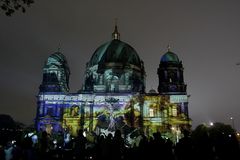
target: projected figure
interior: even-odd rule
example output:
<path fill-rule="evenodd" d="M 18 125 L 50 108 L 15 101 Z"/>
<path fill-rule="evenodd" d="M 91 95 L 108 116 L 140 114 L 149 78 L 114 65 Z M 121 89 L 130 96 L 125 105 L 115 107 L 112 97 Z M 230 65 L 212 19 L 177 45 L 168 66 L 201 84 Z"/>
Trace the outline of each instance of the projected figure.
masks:
<path fill-rule="evenodd" d="M 111 131 L 116 129 L 115 124 L 116 124 L 115 119 L 116 114 L 115 116 L 114 111 L 115 110 L 118 108 L 115 108 L 114 104 L 118 102 L 119 100 L 120 99 L 116 99 L 112 97 L 107 99 L 104 101 L 108 102 L 108 105 L 106 106 L 109 111 L 109 124 L 107 130 L 110 130 Z"/>
<path fill-rule="evenodd" d="M 98 120 L 97 125 L 98 127 L 101 131 L 102 132 L 106 133 L 115 131 L 119 126 L 118 124 L 119 122 L 120 108 L 117 104 L 117 103 L 119 100 L 112 97 L 104 100 L 108 103 L 103 106 L 104 107 L 102 111 L 101 109 L 99 116 L 98 114 Z"/>
<path fill-rule="evenodd" d="M 114 111 L 113 104 L 109 104 L 111 105 L 107 105 L 107 107 L 109 111 L 110 114 L 109 119 L 110 122 L 107 130 L 115 130 L 115 125 L 116 121 L 115 123 Z"/>
<path fill-rule="evenodd" d="M 79 106 L 73 106 L 71 107 L 70 116 L 73 117 L 79 116 Z"/>

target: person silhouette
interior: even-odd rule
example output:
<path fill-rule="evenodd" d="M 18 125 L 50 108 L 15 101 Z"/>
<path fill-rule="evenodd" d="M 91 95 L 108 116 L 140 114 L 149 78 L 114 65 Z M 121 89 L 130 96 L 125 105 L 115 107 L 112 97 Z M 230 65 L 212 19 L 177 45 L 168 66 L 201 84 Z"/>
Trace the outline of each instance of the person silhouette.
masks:
<path fill-rule="evenodd" d="M 122 157 L 124 154 L 125 149 L 124 140 L 121 136 L 121 131 L 117 129 L 115 132 L 115 134 L 113 140 L 113 155 L 115 156 L 114 159 L 118 160 L 122 159 Z"/>

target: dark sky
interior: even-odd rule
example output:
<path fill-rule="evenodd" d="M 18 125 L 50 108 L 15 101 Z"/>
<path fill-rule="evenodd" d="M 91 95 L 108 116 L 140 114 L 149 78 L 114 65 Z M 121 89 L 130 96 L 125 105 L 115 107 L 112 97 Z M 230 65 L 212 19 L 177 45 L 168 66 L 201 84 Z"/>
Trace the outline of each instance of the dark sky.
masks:
<path fill-rule="evenodd" d="M 28 8 L 25 14 L 19 12 L 8 18 L 1 12 L 0 17 L 0 71 L 1 75 L 0 82 L 0 113 L 10 114 L 17 120 L 29 124 L 33 123 L 36 110 L 36 96 L 42 79 L 42 69 L 44 62 L 50 54 L 56 51 L 61 42 L 61 51 L 67 58 L 71 72 L 70 82 L 71 92 L 76 92 L 81 86 L 86 63 L 97 47 L 111 39 L 114 23 L 114 18 L 118 17 L 118 24 L 121 35 L 121 40 L 128 43 L 134 47 L 145 64 L 147 75 L 147 91 L 152 88 L 157 89 L 158 84 L 157 69 L 162 55 L 166 52 L 168 43 L 172 46 L 171 50 L 176 53 L 183 62 L 185 70 L 184 74 L 190 96 L 189 110 L 194 126 L 200 123 L 217 122 L 215 121 L 231 124 L 230 116 L 234 117 L 236 129 L 240 129 L 240 67 L 235 64 L 240 61 L 240 0 L 204 0 L 198 1 L 186 0 L 158 0 L 154 1 L 132 0 L 91 0 L 87 1 L 67 0 L 37 0 L 32 7 Z"/>

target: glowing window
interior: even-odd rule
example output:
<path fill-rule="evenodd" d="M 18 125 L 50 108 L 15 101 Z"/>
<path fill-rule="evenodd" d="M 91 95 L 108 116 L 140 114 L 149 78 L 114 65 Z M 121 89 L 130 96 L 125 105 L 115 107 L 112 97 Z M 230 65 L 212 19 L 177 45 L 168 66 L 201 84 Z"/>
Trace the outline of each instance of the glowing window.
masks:
<path fill-rule="evenodd" d="M 149 111 L 149 115 L 150 117 L 154 117 L 154 110 L 150 108 Z"/>
<path fill-rule="evenodd" d="M 173 116 L 177 116 L 177 111 L 176 107 L 173 107 L 172 110 L 172 114 Z"/>
<path fill-rule="evenodd" d="M 172 107 L 170 107 L 169 106 L 168 111 L 169 116 L 173 116 L 172 109 Z"/>
<path fill-rule="evenodd" d="M 40 106 L 39 110 L 39 114 L 42 115 L 43 113 L 43 106 Z"/>
<path fill-rule="evenodd" d="M 54 116 L 53 108 L 52 107 L 48 107 L 50 108 L 47 108 L 47 115 L 52 116 Z"/>
<path fill-rule="evenodd" d="M 167 118 L 168 116 L 168 111 L 166 110 L 162 111 L 164 112 L 164 117 Z"/>

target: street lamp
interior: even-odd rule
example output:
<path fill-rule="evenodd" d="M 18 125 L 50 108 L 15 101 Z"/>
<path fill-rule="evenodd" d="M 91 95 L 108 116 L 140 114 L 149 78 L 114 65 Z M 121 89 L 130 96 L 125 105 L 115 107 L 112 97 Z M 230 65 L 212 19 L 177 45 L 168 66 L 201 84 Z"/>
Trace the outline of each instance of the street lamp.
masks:
<path fill-rule="evenodd" d="M 209 123 L 211 127 L 212 126 L 215 124 L 212 122 Z"/>

